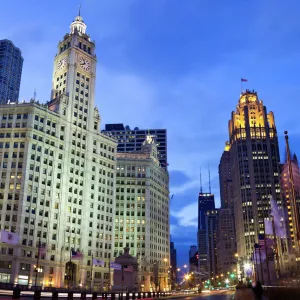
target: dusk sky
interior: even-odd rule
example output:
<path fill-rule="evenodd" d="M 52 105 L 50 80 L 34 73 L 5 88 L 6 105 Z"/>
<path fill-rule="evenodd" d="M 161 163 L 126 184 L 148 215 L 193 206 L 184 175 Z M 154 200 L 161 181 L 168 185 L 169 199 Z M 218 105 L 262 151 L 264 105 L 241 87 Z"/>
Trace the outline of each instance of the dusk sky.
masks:
<path fill-rule="evenodd" d="M 240 77 L 248 78 L 244 88 L 255 89 L 269 111 L 274 111 L 280 142 L 281 156 L 284 157 L 284 130 L 288 130 L 292 150 L 299 154 L 300 124 L 299 120 L 300 106 L 300 35 L 300 0 L 281 1 L 267 0 L 228 0 L 84 0 L 81 13 L 87 26 L 87 32 L 95 42 L 98 61 L 97 75 L 96 100 L 102 119 L 102 129 L 105 123 L 119 123 L 143 129 L 154 128 L 166 128 L 168 132 L 168 157 L 171 192 L 174 196 L 171 203 L 171 234 L 177 250 L 179 267 L 188 262 L 189 245 L 196 244 L 197 207 L 197 197 L 199 190 L 199 168 L 202 168 L 203 189 L 208 191 L 208 164 L 211 171 L 212 192 L 216 195 L 216 204 L 219 208 L 218 164 L 228 136 L 227 126 L 231 113 L 236 107 L 241 90 Z M 24 60 L 20 99 L 29 100 L 37 89 L 37 100 L 45 103 L 50 97 L 53 63 L 58 43 L 69 30 L 69 26 L 78 12 L 79 0 L 24 1 L 20 0 L 1 1 L 0 20 L 0 39 L 9 38 L 22 52 Z"/>

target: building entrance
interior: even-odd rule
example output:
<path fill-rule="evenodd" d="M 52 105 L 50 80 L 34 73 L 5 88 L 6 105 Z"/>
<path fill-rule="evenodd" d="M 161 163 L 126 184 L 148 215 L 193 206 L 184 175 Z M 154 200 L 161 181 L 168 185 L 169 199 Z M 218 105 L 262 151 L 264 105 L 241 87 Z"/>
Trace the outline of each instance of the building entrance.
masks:
<path fill-rule="evenodd" d="M 69 288 L 76 287 L 76 281 L 77 265 L 74 263 L 69 261 L 69 262 L 66 263 L 65 274 L 65 281 L 64 279 L 65 285 Z"/>

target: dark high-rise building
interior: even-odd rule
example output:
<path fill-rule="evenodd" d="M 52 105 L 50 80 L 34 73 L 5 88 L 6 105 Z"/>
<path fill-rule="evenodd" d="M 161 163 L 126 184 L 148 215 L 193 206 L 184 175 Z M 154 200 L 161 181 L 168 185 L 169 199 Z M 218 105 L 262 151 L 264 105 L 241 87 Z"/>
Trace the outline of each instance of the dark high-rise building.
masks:
<path fill-rule="evenodd" d="M 177 255 L 176 250 L 174 244 L 174 242 L 170 242 L 170 253 L 171 271 L 171 285 L 173 290 L 177 282 Z"/>
<path fill-rule="evenodd" d="M 208 193 L 199 193 L 198 202 L 198 230 L 205 229 L 206 227 L 205 219 L 206 217 L 206 213 L 208 210 L 212 210 L 215 209 L 215 205 L 214 194 Z"/>
<path fill-rule="evenodd" d="M 12 102 L 18 102 L 19 94 L 21 79 L 23 63 L 23 58 L 20 49 L 14 46 L 14 44 L 9 40 L 5 39 L 0 41 L 0 103 L 5 104 L 9 100 Z"/>
<path fill-rule="evenodd" d="M 195 271 L 194 269 L 194 265 L 195 264 L 191 263 L 191 259 L 196 256 L 195 255 L 197 252 L 197 247 L 196 245 L 192 245 L 191 247 L 190 245 L 189 254 L 189 272 Z"/>
<path fill-rule="evenodd" d="M 253 251 L 253 244 L 258 241 L 258 234 L 264 234 L 264 218 L 269 217 L 271 197 L 276 200 L 280 207 L 282 206 L 280 187 L 280 160 L 277 133 L 274 116 L 272 112 L 267 113 L 267 110 L 255 91 L 245 90 L 240 97 L 235 112 L 232 112 L 229 124 L 229 139 L 230 167 L 232 183 L 232 192 L 235 222 L 237 245 L 237 251 L 241 259 L 249 259 Z"/>
<path fill-rule="evenodd" d="M 218 274 L 217 257 L 217 239 L 216 235 L 217 233 L 218 209 L 213 209 L 215 210 L 208 210 L 206 213 L 206 236 L 207 254 L 208 277 L 213 277 L 217 275 Z"/>
<path fill-rule="evenodd" d="M 232 205 L 232 183 L 231 174 L 230 155 L 230 151 L 229 153 L 230 146 L 228 142 L 227 142 L 219 164 L 219 175 L 220 193 L 221 207 L 224 208 L 231 207 Z"/>
<path fill-rule="evenodd" d="M 208 193 L 204 193 L 200 192 L 198 198 L 198 232 L 197 237 L 198 243 L 199 267 L 199 271 L 201 279 L 203 279 L 207 278 L 208 274 L 208 260 L 207 262 L 208 256 L 207 250 L 206 227 L 206 215 L 207 211 L 216 209 L 215 208 L 214 194 Z"/>
<path fill-rule="evenodd" d="M 118 147 L 117 152 L 125 152 L 140 151 L 142 144 L 146 138 L 147 135 L 152 135 L 157 146 L 158 152 L 158 158 L 162 167 L 167 167 L 168 163 L 167 162 L 167 129 L 140 129 L 136 127 L 132 130 L 129 126 L 125 126 L 122 124 L 105 124 L 105 129 L 101 132 L 107 135 L 112 136 L 118 140 Z"/>
<path fill-rule="evenodd" d="M 235 226 L 233 212 L 232 208 L 222 208 L 218 210 L 218 212 L 216 241 L 217 245 L 217 257 L 218 271 L 219 273 L 236 272 L 237 270 L 236 245 L 235 230 Z"/>

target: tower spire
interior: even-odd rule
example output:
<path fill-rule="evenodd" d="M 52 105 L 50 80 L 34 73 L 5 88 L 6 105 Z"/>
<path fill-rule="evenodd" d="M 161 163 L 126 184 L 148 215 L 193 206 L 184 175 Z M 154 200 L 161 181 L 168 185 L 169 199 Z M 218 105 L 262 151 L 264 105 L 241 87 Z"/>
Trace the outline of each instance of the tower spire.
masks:
<path fill-rule="evenodd" d="M 200 169 L 200 193 L 203 193 L 202 184 L 202 179 L 201 170 L 201 166 Z"/>
<path fill-rule="evenodd" d="M 208 164 L 208 166 L 209 180 L 209 192 L 211 195 L 211 187 L 210 174 L 210 169 Z"/>
<path fill-rule="evenodd" d="M 78 16 L 81 16 L 81 5 L 80 3 L 79 8 Z"/>

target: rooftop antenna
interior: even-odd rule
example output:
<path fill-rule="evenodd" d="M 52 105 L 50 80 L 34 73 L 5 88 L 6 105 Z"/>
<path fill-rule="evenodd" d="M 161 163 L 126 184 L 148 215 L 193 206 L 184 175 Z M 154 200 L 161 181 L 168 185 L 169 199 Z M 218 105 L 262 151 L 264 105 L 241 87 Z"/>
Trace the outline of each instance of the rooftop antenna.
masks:
<path fill-rule="evenodd" d="M 36 89 L 34 89 L 33 99 L 35 102 L 36 98 Z"/>
<path fill-rule="evenodd" d="M 211 187 L 210 174 L 210 169 L 208 165 L 209 180 L 209 192 L 211 195 Z"/>
<path fill-rule="evenodd" d="M 202 184 L 202 179 L 201 170 L 201 166 L 200 169 L 200 193 L 203 193 Z"/>
<path fill-rule="evenodd" d="M 81 3 L 79 6 L 79 11 L 78 16 L 81 16 Z"/>

